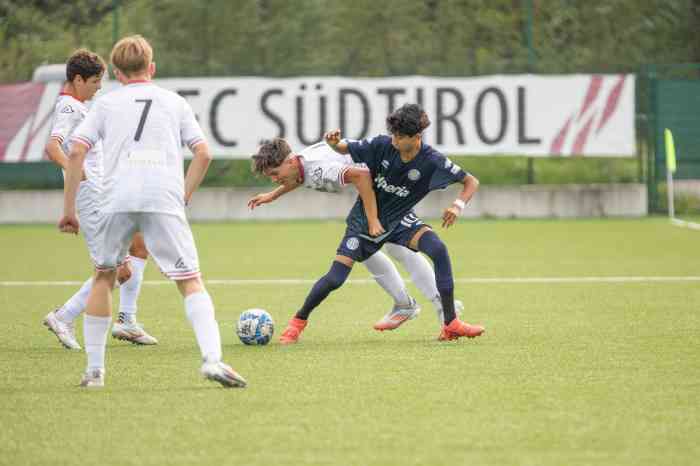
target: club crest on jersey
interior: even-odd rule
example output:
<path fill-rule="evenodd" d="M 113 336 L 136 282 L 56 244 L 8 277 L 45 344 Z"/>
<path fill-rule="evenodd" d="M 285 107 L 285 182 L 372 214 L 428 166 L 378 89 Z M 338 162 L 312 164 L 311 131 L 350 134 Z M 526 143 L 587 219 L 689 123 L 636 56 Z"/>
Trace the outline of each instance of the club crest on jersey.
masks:
<path fill-rule="evenodd" d="M 374 181 L 378 189 L 380 189 L 388 193 L 394 194 L 400 197 L 407 197 L 411 192 L 403 186 L 397 186 L 389 184 L 384 176 L 378 175 L 377 176 Z"/>
<path fill-rule="evenodd" d="M 356 250 L 359 246 L 359 242 L 358 238 L 354 237 L 350 237 L 346 242 L 346 247 L 350 250 L 352 251 Z"/>
<path fill-rule="evenodd" d="M 416 180 L 420 179 L 421 175 L 420 171 L 416 169 L 412 169 L 408 172 L 407 177 L 408 175 L 409 180 L 414 181 L 418 181 Z"/>
<path fill-rule="evenodd" d="M 390 162 L 387 160 L 382 160 L 381 165 L 384 167 L 382 168 L 388 169 L 390 165 Z"/>
<path fill-rule="evenodd" d="M 322 180 L 323 170 L 320 166 L 313 171 L 311 178 L 312 184 L 316 186 L 321 185 Z"/>
<path fill-rule="evenodd" d="M 68 105 L 61 110 L 61 113 L 70 114 L 70 113 L 74 113 L 72 106 Z"/>

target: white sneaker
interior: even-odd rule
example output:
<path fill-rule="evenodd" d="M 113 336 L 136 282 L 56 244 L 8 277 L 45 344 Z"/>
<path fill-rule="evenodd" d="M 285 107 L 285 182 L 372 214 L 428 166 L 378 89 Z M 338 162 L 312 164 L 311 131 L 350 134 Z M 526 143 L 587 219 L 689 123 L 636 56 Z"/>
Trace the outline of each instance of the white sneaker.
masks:
<path fill-rule="evenodd" d="M 73 350 L 80 350 L 82 349 L 75 336 L 73 323 L 68 324 L 63 322 L 56 317 L 56 311 L 52 311 L 44 318 L 43 323 L 48 329 L 50 331 L 55 334 L 59 341 L 65 348 Z"/>
<path fill-rule="evenodd" d="M 204 358 L 201 368 L 202 375 L 207 379 L 219 383 L 226 388 L 243 388 L 247 386 L 246 380 L 229 366 L 221 361 L 215 360 L 212 358 Z"/>
<path fill-rule="evenodd" d="M 458 318 L 462 315 L 464 308 L 463 302 L 459 300 L 454 300 L 454 306 L 456 317 Z M 444 324 L 444 315 L 443 310 L 441 304 L 438 306 L 436 306 L 436 312 L 440 325 Z M 439 303 L 439 296 L 438 301 Z"/>
<path fill-rule="evenodd" d="M 154 345 L 158 344 L 158 340 L 154 337 L 148 334 L 138 322 L 114 322 L 112 329 L 112 337 L 121 340 L 129 341 L 129 342 L 140 345 Z"/>
<path fill-rule="evenodd" d="M 80 387 L 87 388 L 100 388 L 104 387 L 105 369 L 92 369 L 88 370 L 84 373 L 80 383 Z"/>
<path fill-rule="evenodd" d="M 405 322 L 415 318 L 419 315 L 421 308 L 411 296 L 409 305 L 401 306 L 395 305 L 392 310 L 376 323 L 374 324 L 373 328 L 378 331 L 393 330 L 397 328 Z"/>

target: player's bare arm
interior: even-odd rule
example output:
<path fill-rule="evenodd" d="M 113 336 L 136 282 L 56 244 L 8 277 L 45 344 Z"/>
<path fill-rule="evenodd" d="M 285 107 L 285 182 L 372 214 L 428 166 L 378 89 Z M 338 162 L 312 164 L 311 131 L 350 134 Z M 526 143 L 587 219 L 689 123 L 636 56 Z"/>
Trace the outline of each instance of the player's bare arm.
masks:
<path fill-rule="evenodd" d="M 258 194 L 256 195 L 248 201 L 248 206 L 250 210 L 252 210 L 257 207 L 261 205 L 269 203 L 274 201 L 285 194 L 292 191 L 302 185 L 299 183 L 294 182 L 290 182 L 279 185 L 275 190 L 270 192 Z"/>
<path fill-rule="evenodd" d="M 59 228 L 61 232 L 77 234 L 79 231 L 79 224 L 76 213 L 76 200 L 78 188 L 82 177 L 83 171 L 82 169 L 87 151 L 87 147 L 79 143 L 75 143 L 72 148 L 66 169 L 64 188 L 64 209 L 63 216 L 59 222 Z"/>
<path fill-rule="evenodd" d="M 64 170 L 67 170 L 68 162 L 68 157 L 63 150 L 59 141 L 55 138 L 51 138 L 47 143 L 45 147 L 45 151 L 49 159 L 57 165 Z M 86 177 L 83 171 L 81 180 L 86 180 Z"/>
<path fill-rule="evenodd" d="M 374 193 L 371 174 L 367 169 L 363 168 L 351 167 L 345 173 L 345 181 L 354 185 L 358 191 L 360 197 L 367 217 L 369 230 L 369 235 L 374 237 L 386 232 L 378 218 L 378 211 L 375 193 Z"/>
<path fill-rule="evenodd" d="M 189 166 L 185 179 L 185 204 L 188 205 L 194 192 L 195 192 L 200 185 L 207 171 L 212 159 L 208 144 L 205 142 L 199 142 L 193 149 L 193 158 L 191 163 Z"/>
<path fill-rule="evenodd" d="M 478 189 L 479 185 L 478 179 L 470 174 L 467 174 L 462 182 L 463 187 L 458 197 L 449 208 L 445 209 L 442 217 L 443 221 L 442 226 L 448 228 L 453 225 L 467 204 Z"/>
<path fill-rule="evenodd" d="M 341 133 L 340 129 L 327 132 L 324 136 L 324 139 L 327 145 L 332 148 L 336 152 L 342 154 L 348 154 L 349 150 L 348 147 L 347 142 L 341 139 Z"/>

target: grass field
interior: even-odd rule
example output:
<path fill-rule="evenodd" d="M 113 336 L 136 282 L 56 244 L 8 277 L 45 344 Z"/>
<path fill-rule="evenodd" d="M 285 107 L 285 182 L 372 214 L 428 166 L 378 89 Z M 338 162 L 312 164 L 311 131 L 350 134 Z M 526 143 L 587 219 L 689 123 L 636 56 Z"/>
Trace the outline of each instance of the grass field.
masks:
<path fill-rule="evenodd" d="M 154 264 L 149 264 L 140 301 L 140 319 L 161 342 L 157 347 L 135 347 L 109 340 L 107 358 L 107 387 L 89 392 L 75 388 L 85 364 L 84 354 L 64 351 L 39 322 L 48 311 L 63 302 L 77 287 L 53 282 L 83 280 L 91 272 L 82 239 L 60 235 L 50 226 L 0 226 L 0 253 L 6 266 L 0 271 L 3 338 L 0 342 L 0 465 L 182 465 L 237 464 L 260 465 L 615 465 L 694 465 L 700 456 L 700 312 L 700 247 L 700 232 L 671 227 L 662 219 L 636 220 L 522 221 L 466 221 L 441 234 L 449 245 L 457 280 L 456 295 L 466 303 L 465 319 L 487 326 L 487 335 L 474 341 L 437 342 L 438 326 L 430 304 L 415 292 L 424 309 L 420 317 L 392 333 L 376 333 L 370 327 L 391 305 L 378 285 L 349 282 L 318 308 L 299 346 L 281 347 L 276 340 L 267 347 L 244 347 L 232 329 L 241 310 L 261 306 L 274 314 L 278 332 L 304 299 L 310 284 L 210 284 L 223 336 L 225 359 L 250 381 L 247 390 L 224 390 L 199 378 L 199 354 L 174 285 L 164 284 Z M 344 227 L 340 222 L 199 224 L 194 226 L 206 279 L 314 279 L 326 272 Z M 583 277 L 687 277 L 665 281 L 582 281 Z M 504 278 L 569 277 L 571 281 L 512 282 Z M 368 278 L 363 266 L 355 266 L 351 280 Z"/>

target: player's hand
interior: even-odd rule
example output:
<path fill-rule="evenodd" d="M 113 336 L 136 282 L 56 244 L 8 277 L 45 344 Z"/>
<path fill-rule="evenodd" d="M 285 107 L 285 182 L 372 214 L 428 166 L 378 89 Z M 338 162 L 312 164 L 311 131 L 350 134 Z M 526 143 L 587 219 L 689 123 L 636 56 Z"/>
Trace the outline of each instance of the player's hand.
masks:
<path fill-rule="evenodd" d="M 132 274 L 132 268 L 129 262 L 125 262 L 117 268 L 117 272 L 116 279 L 120 285 L 126 282 L 131 278 Z"/>
<path fill-rule="evenodd" d="M 452 206 L 448 208 L 443 212 L 442 221 L 443 219 L 442 227 L 447 228 L 453 225 L 461 213 L 460 209 L 456 206 Z"/>
<path fill-rule="evenodd" d="M 61 232 L 66 233 L 78 234 L 79 230 L 79 222 L 75 214 L 69 214 L 65 215 L 59 220 L 58 227 Z"/>
<path fill-rule="evenodd" d="M 340 129 L 335 129 L 337 130 L 330 131 L 325 134 L 324 137 L 325 142 L 332 148 L 334 148 L 340 143 L 341 139 L 341 133 Z"/>
<path fill-rule="evenodd" d="M 262 193 L 255 196 L 248 201 L 248 206 L 250 210 L 252 210 L 261 205 L 269 203 L 274 200 L 272 193 Z"/>
<path fill-rule="evenodd" d="M 373 219 L 375 220 L 370 220 L 368 221 L 368 225 L 369 235 L 373 237 L 375 237 L 385 233 L 385 230 L 382 225 L 378 219 Z"/>

